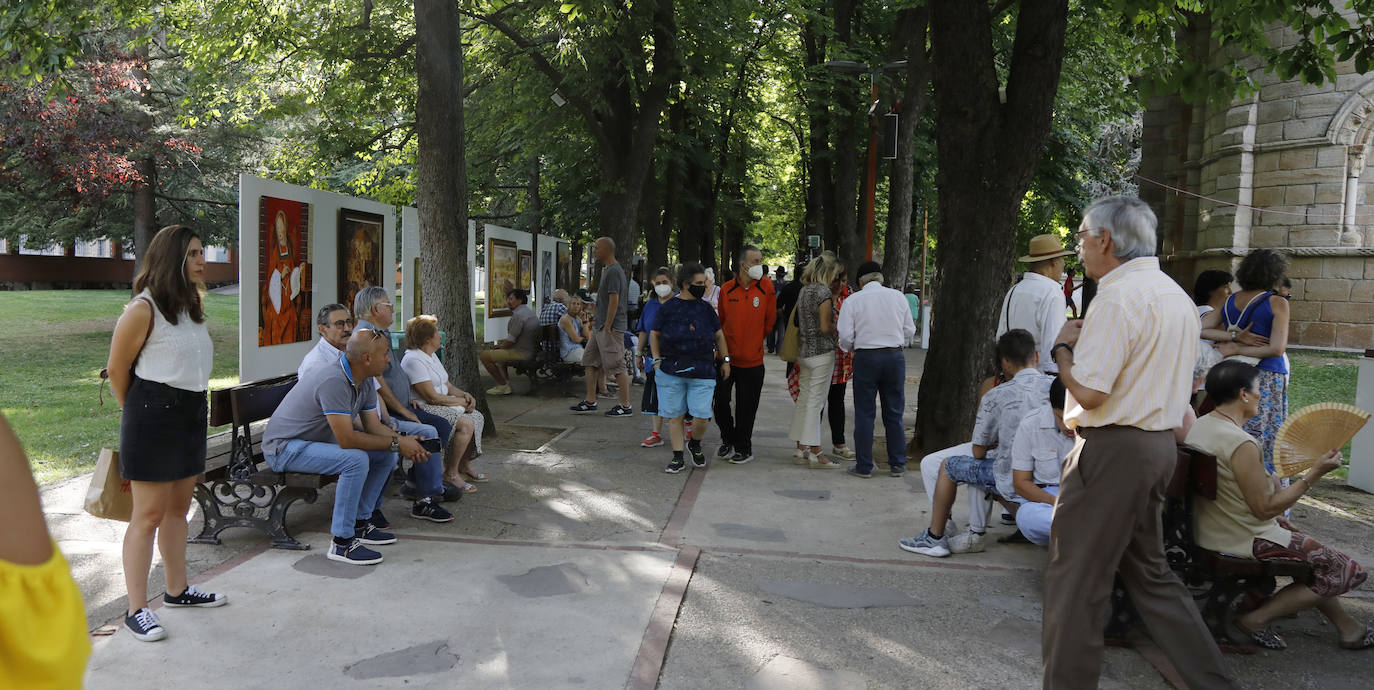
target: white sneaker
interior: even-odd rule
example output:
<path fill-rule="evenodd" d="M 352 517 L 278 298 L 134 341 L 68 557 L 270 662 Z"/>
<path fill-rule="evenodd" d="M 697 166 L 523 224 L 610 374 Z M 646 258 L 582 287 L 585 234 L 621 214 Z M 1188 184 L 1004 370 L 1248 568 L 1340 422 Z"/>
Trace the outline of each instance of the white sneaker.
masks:
<path fill-rule="evenodd" d="M 984 551 L 984 535 L 968 531 L 957 535 L 949 539 L 949 549 L 951 553 L 975 553 Z"/>
<path fill-rule="evenodd" d="M 488 389 L 486 392 L 489 395 L 512 395 L 512 390 L 509 385 L 499 385 Z"/>

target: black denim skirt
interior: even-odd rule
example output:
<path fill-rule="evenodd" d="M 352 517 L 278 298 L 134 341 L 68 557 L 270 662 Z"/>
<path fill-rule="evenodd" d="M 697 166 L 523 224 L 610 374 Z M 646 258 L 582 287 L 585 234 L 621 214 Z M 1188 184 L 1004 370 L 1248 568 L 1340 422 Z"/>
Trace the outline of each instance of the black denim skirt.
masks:
<path fill-rule="evenodd" d="M 169 482 L 199 475 L 205 471 L 208 412 L 207 393 L 189 391 L 133 376 L 125 401 L 120 430 L 119 469 L 122 478 L 130 481 Z"/>

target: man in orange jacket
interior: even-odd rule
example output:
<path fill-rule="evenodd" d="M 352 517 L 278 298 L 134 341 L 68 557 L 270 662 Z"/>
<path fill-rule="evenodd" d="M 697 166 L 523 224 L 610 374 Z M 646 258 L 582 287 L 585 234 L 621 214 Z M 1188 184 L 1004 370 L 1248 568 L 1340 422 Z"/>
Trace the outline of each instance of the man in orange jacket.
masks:
<path fill-rule="evenodd" d="M 756 247 L 746 244 L 739 257 L 738 276 L 720 286 L 718 314 L 731 356 L 731 375 L 717 382 L 713 412 L 722 434 L 722 443 L 717 453 L 718 457 L 734 464 L 743 464 L 752 460 L 752 433 L 764 379 L 764 345 L 766 334 L 773 329 L 776 319 L 776 294 L 771 280 L 764 274 L 761 251 Z M 732 389 L 736 395 L 733 415 L 731 408 Z"/>

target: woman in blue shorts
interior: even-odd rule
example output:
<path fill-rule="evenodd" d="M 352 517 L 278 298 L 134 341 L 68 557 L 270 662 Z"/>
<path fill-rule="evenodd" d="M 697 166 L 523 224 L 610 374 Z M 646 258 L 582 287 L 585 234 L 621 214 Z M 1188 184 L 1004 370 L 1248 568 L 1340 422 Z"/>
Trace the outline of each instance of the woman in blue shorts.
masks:
<path fill-rule="evenodd" d="M 678 473 L 686 467 L 683 454 L 684 436 L 683 416 L 689 413 L 695 420 L 692 438 L 686 442 L 694 467 L 705 468 L 706 459 L 700 445 L 712 413 L 717 361 L 723 378 L 730 377 L 730 359 L 725 339 L 715 309 L 702 299 L 708 286 L 705 270 L 701 264 L 686 264 L 680 270 L 677 277 L 678 295 L 660 305 L 650 336 L 658 398 L 659 416 L 669 419 L 673 457 L 665 472 Z"/>

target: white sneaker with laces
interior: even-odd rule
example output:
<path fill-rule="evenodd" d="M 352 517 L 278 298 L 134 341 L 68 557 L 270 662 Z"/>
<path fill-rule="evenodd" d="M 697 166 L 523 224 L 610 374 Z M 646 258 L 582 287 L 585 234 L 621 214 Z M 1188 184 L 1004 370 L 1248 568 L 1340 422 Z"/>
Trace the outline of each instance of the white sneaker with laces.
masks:
<path fill-rule="evenodd" d="M 971 553 L 982 552 L 985 550 L 984 543 L 984 535 L 975 533 L 971 531 L 966 531 L 949 539 L 949 549 L 951 553 Z"/>

